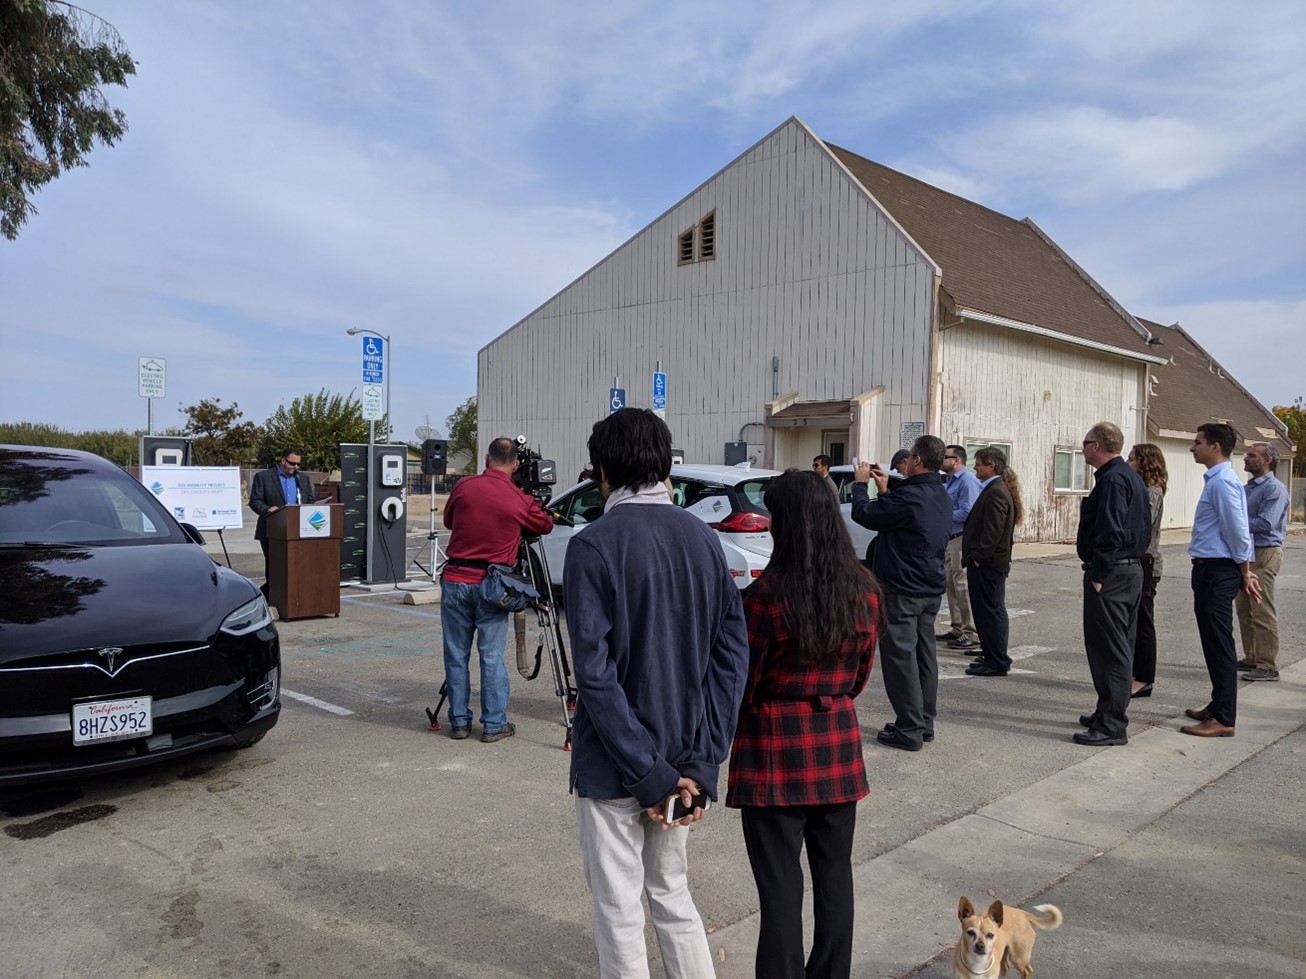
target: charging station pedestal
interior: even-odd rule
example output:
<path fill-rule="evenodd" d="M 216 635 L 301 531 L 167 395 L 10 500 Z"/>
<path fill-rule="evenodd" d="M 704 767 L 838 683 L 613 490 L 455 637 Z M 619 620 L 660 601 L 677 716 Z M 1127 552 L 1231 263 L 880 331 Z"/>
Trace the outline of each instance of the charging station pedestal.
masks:
<path fill-rule="evenodd" d="M 403 582 L 407 576 L 407 516 L 406 512 L 407 450 L 405 445 L 341 444 L 341 503 L 344 509 L 344 530 L 340 558 L 340 581 L 370 585 Z"/>
<path fill-rule="evenodd" d="M 268 516 L 268 601 L 285 620 L 317 616 L 338 615 L 340 611 L 340 588 L 335 571 L 341 561 L 339 556 L 343 525 L 343 506 L 322 503 L 284 506 Z"/>

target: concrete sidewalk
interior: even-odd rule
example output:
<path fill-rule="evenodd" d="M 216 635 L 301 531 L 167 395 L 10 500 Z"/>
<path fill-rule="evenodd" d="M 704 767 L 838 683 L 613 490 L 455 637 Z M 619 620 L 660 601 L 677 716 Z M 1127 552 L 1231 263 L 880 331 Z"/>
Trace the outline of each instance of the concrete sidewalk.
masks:
<path fill-rule="evenodd" d="M 1042 936 L 1035 959 L 1036 970 L 1058 977 L 1116 975 L 1152 979 L 1164 976 L 1300 976 L 1306 973 L 1306 936 L 1285 954 L 1255 948 L 1245 929 L 1247 915 L 1225 903 L 1233 889 L 1286 888 L 1281 913 L 1300 921 L 1299 903 L 1306 872 L 1306 832 L 1303 827 L 1301 760 L 1306 720 L 1306 660 L 1283 670 L 1280 683 L 1241 686 L 1237 737 L 1203 741 L 1179 733 L 1186 717 L 1132 738 L 1128 747 L 1099 749 L 1087 759 L 964 817 L 948 822 L 853 870 L 857 900 L 853 975 L 860 977 L 951 977 L 951 950 L 960 932 L 954 909 L 961 894 L 985 905 L 995 896 L 1015 905 L 1058 901 L 1048 892 L 1083 875 L 1096 881 L 1087 896 L 1091 910 L 1060 903 L 1070 928 L 1078 916 L 1096 944 L 1077 963 L 1058 959 L 1058 935 Z M 1221 803 L 1204 791 L 1289 737 L 1275 772 L 1289 771 L 1288 782 L 1272 776 L 1268 801 L 1239 814 L 1244 835 L 1223 838 L 1232 849 L 1268 838 L 1280 841 L 1281 852 L 1264 867 L 1281 877 L 1276 881 L 1187 873 L 1187 888 L 1162 896 L 1163 904 L 1143 909 L 1117 936 L 1100 930 L 1122 897 L 1144 889 L 1156 877 L 1136 860 L 1114 858 L 1146 835 L 1165 837 L 1163 822 L 1180 806 L 1200 819 L 1205 809 Z M 759 917 L 754 916 L 711 934 L 719 979 L 752 976 Z M 1121 944 L 1147 947 L 1152 930 L 1163 924 L 1174 934 L 1176 916 L 1189 925 L 1178 927 L 1174 945 L 1147 951 L 1144 965 L 1122 960 Z M 805 910 L 809 943 L 812 924 L 809 899 Z M 1200 955 L 1184 945 L 1200 945 Z"/>

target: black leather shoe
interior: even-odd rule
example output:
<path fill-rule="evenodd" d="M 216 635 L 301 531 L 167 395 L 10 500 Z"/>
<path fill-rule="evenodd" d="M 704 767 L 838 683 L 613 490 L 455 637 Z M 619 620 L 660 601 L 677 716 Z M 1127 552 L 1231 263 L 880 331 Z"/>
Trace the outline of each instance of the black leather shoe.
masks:
<path fill-rule="evenodd" d="M 961 638 L 960 634 L 950 631 L 942 634 L 935 634 L 936 641 L 941 642 L 947 642 Z"/>
<path fill-rule="evenodd" d="M 876 737 L 877 742 L 883 745 L 907 751 L 920 751 L 923 744 L 912 741 L 895 728 L 891 731 L 880 731 Z"/>
<path fill-rule="evenodd" d="M 1096 714 L 1087 714 L 1079 716 L 1079 725 L 1086 728 L 1092 728 L 1096 718 Z"/>
<path fill-rule="evenodd" d="M 966 669 L 965 673 L 970 676 L 983 677 L 1004 677 L 1008 675 L 1008 671 L 994 667 L 986 663 L 974 664 Z"/>
<path fill-rule="evenodd" d="M 1127 736 L 1111 737 L 1104 733 L 1095 729 L 1091 729 L 1074 734 L 1071 739 L 1078 744 L 1088 746 L 1116 746 L 1125 745 L 1129 742 Z"/>
<path fill-rule="evenodd" d="M 930 743 L 934 741 L 935 737 L 935 732 L 932 730 L 928 730 L 923 733 L 922 740 L 925 743 Z M 892 723 L 888 723 L 883 727 L 883 732 L 886 733 L 896 731 L 896 725 Z"/>
<path fill-rule="evenodd" d="M 1153 684 L 1149 683 L 1130 694 L 1130 699 L 1151 698 L 1153 691 Z"/>
<path fill-rule="evenodd" d="M 970 639 L 963 637 L 947 642 L 948 649 L 967 651 L 980 649 L 980 643 Z"/>

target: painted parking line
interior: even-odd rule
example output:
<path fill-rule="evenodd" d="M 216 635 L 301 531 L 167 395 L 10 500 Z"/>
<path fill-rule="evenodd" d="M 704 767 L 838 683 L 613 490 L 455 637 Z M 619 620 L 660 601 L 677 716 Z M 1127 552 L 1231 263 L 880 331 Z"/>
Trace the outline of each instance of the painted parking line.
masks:
<path fill-rule="evenodd" d="M 352 715 L 353 711 L 308 695 L 292 691 L 282 686 L 280 691 L 282 695 L 332 713 L 343 716 Z"/>

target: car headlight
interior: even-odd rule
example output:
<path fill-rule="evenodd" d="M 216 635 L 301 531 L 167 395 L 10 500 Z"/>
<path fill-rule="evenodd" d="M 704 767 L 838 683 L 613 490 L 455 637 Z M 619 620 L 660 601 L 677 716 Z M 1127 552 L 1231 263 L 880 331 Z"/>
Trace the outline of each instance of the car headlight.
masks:
<path fill-rule="evenodd" d="M 220 627 L 222 632 L 235 636 L 242 636 L 262 628 L 271 623 L 270 610 L 264 597 L 260 595 L 229 614 L 223 621 Z"/>

